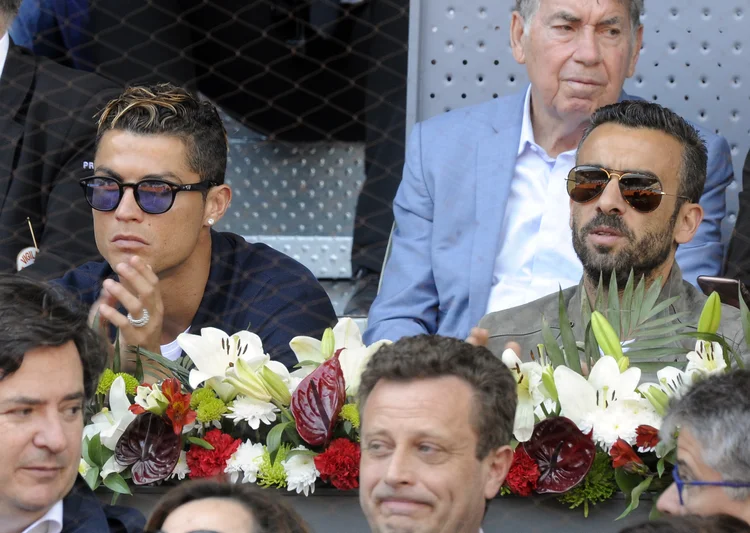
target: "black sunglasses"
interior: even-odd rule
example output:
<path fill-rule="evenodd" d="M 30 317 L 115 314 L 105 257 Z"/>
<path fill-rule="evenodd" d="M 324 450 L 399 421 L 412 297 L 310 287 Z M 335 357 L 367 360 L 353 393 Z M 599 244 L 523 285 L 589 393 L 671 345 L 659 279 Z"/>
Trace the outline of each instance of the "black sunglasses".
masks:
<path fill-rule="evenodd" d="M 622 197 L 631 207 L 642 213 L 653 212 L 660 204 L 663 196 L 671 194 L 663 192 L 661 181 L 656 176 L 638 172 L 625 172 L 593 166 L 581 165 L 570 170 L 567 180 L 567 191 L 573 202 L 584 203 L 594 200 L 604 191 L 612 178 L 616 177 Z M 680 198 L 690 201 L 687 197 L 679 195 L 671 195 Z"/>
<path fill-rule="evenodd" d="M 84 193 L 86 200 L 93 209 L 106 212 L 115 210 L 121 202 L 125 188 L 132 188 L 137 205 L 145 212 L 149 214 L 161 214 L 167 212 L 172 206 L 178 192 L 187 191 L 206 191 L 217 184 L 210 181 L 203 181 L 195 184 L 179 185 L 158 179 L 148 179 L 135 183 L 123 183 L 119 180 L 114 178 L 101 176 L 93 176 L 79 180 Z"/>

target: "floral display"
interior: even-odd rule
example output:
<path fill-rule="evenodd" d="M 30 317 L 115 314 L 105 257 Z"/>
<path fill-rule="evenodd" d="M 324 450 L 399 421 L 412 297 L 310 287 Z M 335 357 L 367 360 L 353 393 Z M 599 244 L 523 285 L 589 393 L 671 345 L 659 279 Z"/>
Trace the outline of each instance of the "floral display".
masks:
<path fill-rule="evenodd" d="M 512 464 L 501 493 L 527 497 L 536 494 L 557 494 L 560 501 L 572 508 L 582 506 L 587 517 L 592 505 L 610 499 L 619 488 L 627 497 L 626 515 L 638 506 L 640 494 L 647 490 L 660 491 L 671 483 L 670 471 L 675 461 L 675 452 L 659 441 L 659 428 L 671 399 L 680 397 L 693 384 L 711 374 L 729 371 L 738 358 L 726 341 L 717 334 L 721 313 L 718 294 L 711 295 L 706 302 L 695 335 L 695 350 L 682 354 L 682 363 L 663 364 L 656 374 L 656 380 L 644 380 L 642 371 L 633 363 L 640 360 L 639 348 L 679 356 L 668 343 L 682 337 L 676 335 L 681 325 L 676 315 L 656 318 L 661 304 L 657 304 L 658 283 L 646 291 L 641 283 L 635 290 L 630 279 L 622 300 L 632 306 L 621 313 L 616 299 L 610 301 L 609 316 L 615 325 L 601 312 L 588 310 L 590 334 L 584 342 L 575 342 L 571 328 L 561 327 L 562 347 L 545 322 L 544 343 L 532 361 L 522 361 L 513 350 L 505 350 L 501 358 L 516 378 L 518 401 L 514 426 L 515 450 Z M 570 324 L 560 295 L 560 325 Z M 627 315 L 641 317 L 635 321 L 618 320 Z M 742 320 L 748 320 L 745 309 Z"/>
<path fill-rule="evenodd" d="M 340 490 L 358 489 L 360 449 L 359 444 L 359 414 L 354 400 L 359 386 L 360 376 L 372 354 L 387 341 L 364 346 L 359 328 L 351 319 L 342 319 L 335 327 L 326 331 L 321 340 L 296 336 L 290 344 L 298 359 L 297 369 L 290 373 L 285 366 L 270 359 L 257 335 L 245 330 L 231 335 L 213 328 L 204 328 L 199 335 L 183 333 L 177 339 L 186 355 L 175 363 L 137 348 L 136 357 L 148 357 L 168 368 L 174 376 L 147 384 L 142 376 L 133 376 L 108 368 L 100 378 L 94 409 L 89 415 L 84 429 L 82 458 L 79 470 L 92 489 L 102 484 L 114 492 L 130 494 L 133 486 L 200 478 L 223 476 L 236 483 L 256 483 L 264 487 L 284 488 L 306 496 L 313 493 L 317 483 L 328 483 Z"/>

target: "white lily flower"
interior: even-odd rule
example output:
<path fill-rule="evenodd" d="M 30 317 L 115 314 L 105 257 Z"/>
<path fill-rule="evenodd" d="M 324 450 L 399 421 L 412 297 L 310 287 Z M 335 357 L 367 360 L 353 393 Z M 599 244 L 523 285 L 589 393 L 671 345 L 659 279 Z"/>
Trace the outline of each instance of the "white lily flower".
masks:
<path fill-rule="evenodd" d="M 627 436 L 633 434 L 640 423 L 635 416 L 628 414 L 642 411 L 646 407 L 637 402 L 641 397 L 635 392 L 640 378 L 640 369 L 632 367 L 621 373 L 615 358 L 606 356 L 599 359 L 591 370 L 588 380 L 579 374 L 564 366 L 557 367 L 553 373 L 562 415 L 572 420 L 584 433 L 589 433 L 593 428 L 593 439 L 605 447 L 614 443 L 611 439 L 612 432 Z M 618 403 L 626 401 L 636 401 L 636 405 L 630 406 Z"/>
<path fill-rule="evenodd" d="M 112 455 L 105 463 L 102 468 L 100 474 L 101 479 L 104 480 L 109 475 L 113 473 L 119 473 L 127 469 L 128 465 L 123 465 L 116 461 L 115 456 L 116 455 Z"/>
<path fill-rule="evenodd" d="M 180 480 L 184 480 L 187 475 L 191 472 L 186 460 L 186 451 L 182 450 L 180 454 L 178 461 L 169 477 L 171 479 L 176 478 Z"/>
<path fill-rule="evenodd" d="M 169 404 L 169 402 L 158 387 L 155 385 L 150 387 L 146 386 L 137 386 L 134 402 L 146 410 L 155 414 L 160 415 L 164 414 Z"/>
<path fill-rule="evenodd" d="M 541 392 L 543 368 L 538 362 L 522 362 L 513 349 L 506 349 L 502 355 L 502 361 L 511 371 L 517 381 L 517 407 L 514 422 L 514 437 L 520 442 L 526 442 L 531 438 L 535 422 L 535 409 L 545 401 L 545 395 Z"/>
<path fill-rule="evenodd" d="M 686 373 L 697 373 L 704 377 L 714 374 L 726 372 L 727 365 L 723 355 L 723 351 L 720 343 L 698 340 L 694 351 L 689 352 L 687 355 L 688 364 L 686 369 Z"/>
<path fill-rule="evenodd" d="M 235 452 L 229 458 L 224 472 L 230 474 L 231 483 L 236 483 L 239 481 L 242 483 L 255 483 L 257 479 L 257 475 L 263 460 L 264 452 L 264 446 L 260 443 L 252 443 L 249 439 L 241 444 Z"/>
<path fill-rule="evenodd" d="M 314 457 L 304 454 L 297 454 L 281 462 L 287 477 L 287 485 L 288 491 L 295 491 L 299 494 L 304 493 L 306 497 L 307 495 L 314 492 L 316 480 L 320 475 L 314 463 Z M 292 450 L 308 450 L 303 446 L 298 446 Z"/>
<path fill-rule="evenodd" d="M 261 423 L 269 425 L 276 421 L 276 412 L 280 411 L 274 404 L 267 402 L 244 396 L 237 396 L 232 404 L 228 408 L 229 412 L 224 415 L 224 417 L 234 420 L 235 425 L 241 421 L 246 421 L 251 428 L 255 430 L 259 428 Z"/>
<path fill-rule="evenodd" d="M 78 470 L 78 473 L 83 477 L 85 477 L 88 472 L 92 467 L 84 458 L 80 458 Z"/>
<path fill-rule="evenodd" d="M 91 418 L 91 423 L 84 428 L 82 437 L 91 439 L 94 435 L 99 434 L 102 445 L 109 449 L 114 450 L 117 442 L 130 424 L 137 416 L 129 410 L 131 404 L 127 397 L 124 379 L 120 376 L 114 380 L 109 393 L 109 400 L 110 408 L 105 408 Z"/>
<path fill-rule="evenodd" d="M 346 348 L 341 351 L 339 357 L 339 362 L 343 372 L 347 396 L 357 396 L 362 374 L 371 357 L 383 346 L 392 343 L 388 340 L 380 340 L 368 346 L 363 346 L 355 348 Z"/>
<path fill-rule="evenodd" d="M 196 367 L 190 371 L 189 380 L 190 386 L 194 389 L 205 382 L 214 389 L 221 399 L 226 402 L 231 400 L 237 392 L 232 385 L 223 382 L 228 370 L 235 366 L 237 359 L 241 356 L 246 360 L 264 356 L 262 342 L 258 335 L 244 330 L 238 332 L 231 336 L 216 328 L 202 328 L 200 336 L 184 332 L 177 337 L 178 344 L 190 358 Z"/>

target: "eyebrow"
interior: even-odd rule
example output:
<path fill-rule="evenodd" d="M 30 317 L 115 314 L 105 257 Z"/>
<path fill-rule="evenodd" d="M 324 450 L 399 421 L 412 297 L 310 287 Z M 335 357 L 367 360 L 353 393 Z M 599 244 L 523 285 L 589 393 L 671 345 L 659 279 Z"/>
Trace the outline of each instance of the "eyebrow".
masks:
<path fill-rule="evenodd" d="M 149 174 L 142 177 L 136 181 L 140 181 L 158 179 L 170 179 L 182 183 L 182 179 L 177 175 L 170 171 L 165 171 L 167 172 Z M 108 167 L 104 166 L 97 166 L 94 173 L 103 173 L 111 177 L 119 180 L 125 182 L 121 175 Z"/>
<path fill-rule="evenodd" d="M 577 166 L 590 166 L 602 168 L 606 169 L 610 171 L 622 172 L 623 174 L 636 173 L 645 175 L 657 179 L 661 179 L 651 171 L 643 169 L 637 169 L 633 168 L 629 169 L 613 169 L 604 164 L 598 163 L 577 163 Z"/>
<path fill-rule="evenodd" d="M 552 22 L 556 20 L 561 20 L 570 23 L 575 24 L 583 22 L 581 18 L 567 11 L 560 11 L 553 14 L 548 18 L 548 22 Z M 608 26 L 613 26 L 622 24 L 622 17 L 616 15 L 601 21 L 596 24 L 597 27 Z"/>
<path fill-rule="evenodd" d="M 683 460 L 678 459 L 677 462 L 680 471 L 685 473 L 687 475 L 692 477 L 696 477 L 695 476 L 690 466 Z"/>
<path fill-rule="evenodd" d="M 449 440 L 449 435 L 423 431 L 419 431 L 412 435 L 411 434 L 411 438 L 420 439 L 437 439 L 442 441 Z M 386 436 L 390 437 L 390 434 L 387 429 L 383 428 L 384 429 L 377 429 L 371 432 L 368 432 L 367 437 L 369 438 Z"/>
<path fill-rule="evenodd" d="M 46 401 L 41 399 L 23 396 L 16 396 L 5 400 L 1 403 L 4 405 L 21 405 L 34 406 L 43 405 L 47 403 Z M 77 400 L 83 400 L 85 396 L 82 390 L 77 392 L 71 393 L 63 397 L 61 401 L 65 402 Z"/>

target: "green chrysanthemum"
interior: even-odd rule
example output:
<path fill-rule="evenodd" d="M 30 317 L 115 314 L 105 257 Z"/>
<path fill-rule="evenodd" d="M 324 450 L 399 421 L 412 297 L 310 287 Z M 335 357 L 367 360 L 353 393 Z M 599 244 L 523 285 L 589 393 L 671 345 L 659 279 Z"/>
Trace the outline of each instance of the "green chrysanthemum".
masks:
<path fill-rule="evenodd" d="M 615 472 L 611 465 L 611 459 L 606 453 L 600 452 L 596 454 L 594 461 L 590 470 L 586 476 L 578 485 L 559 497 L 559 501 L 564 504 L 569 505 L 571 509 L 584 505 L 584 516 L 588 518 L 589 510 L 589 504 L 593 505 L 611 499 L 617 489 L 617 485 L 615 479 Z"/>
<path fill-rule="evenodd" d="M 269 453 L 265 447 L 261 465 L 258 472 L 257 479 L 258 485 L 262 487 L 271 487 L 284 488 L 287 484 L 286 474 L 282 463 L 286 458 L 291 448 L 289 444 L 282 444 L 279 448 L 274 464 L 272 463 Z"/>
<path fill-rule="evenodd" d="M 345 404 L 342 408 L 340 414 L 340 418 L 351 423 L 353 428 L 359 429 L 360 425 L 360 419 L 359 412 L 357 404 Z"/>
<path fill-rule="evenodd" d="M 207 400 L 215 399 L 216 395 L 212 388 L 206 387 L 202 387 L 204 388 L 199 388 L 192 392 L 190 404 L 190 408 L 195 410 L 199 407 L 201 403 Z"/>
<path fill-rule="evenodd" d="M 140 385 L 137 379 L 132 375 L 123 372 L 115 374 L 111 369 L 105 369 L 100 378 L 96 393 L 104 395 L 108 394 L 114 381 L 117 377 L 121 377 L 124 379 L 126 392 L 129 395 L 135 395 L 137 387 Z"/>
<path fill-rule="evenodd" d="M 215 397 L 211 398 L 207 398 L 200 401 L 197 410 L 197 419 L 199 422 L 204 424 L 219 420 L 223 414 L 227 412 L 227 407 L 221 399 Z M 192 398 L 191 400 L 191 406 L 192 404 Z"/>

